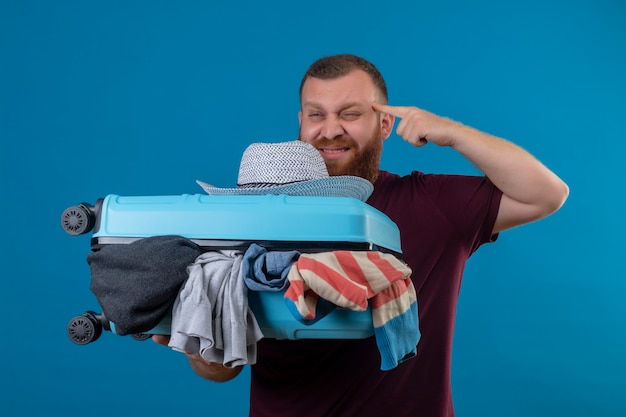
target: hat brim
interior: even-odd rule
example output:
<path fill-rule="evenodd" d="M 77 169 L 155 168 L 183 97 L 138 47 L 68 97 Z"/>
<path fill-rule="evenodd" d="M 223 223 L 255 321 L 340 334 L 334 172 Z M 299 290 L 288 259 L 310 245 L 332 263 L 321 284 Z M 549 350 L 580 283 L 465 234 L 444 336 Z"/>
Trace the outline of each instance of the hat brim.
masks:
<path fill-rule="evenodd" d="M 358 199 L 362 201 L 366 201 L 373 191 L 373 185 L 368 181 L 362 178 L 354 176 L 335 176 L 297 182 L 291 184 L 256 187 L 219 188 L 198 180 L 196 181 L 204 190 L 207 194 L 212 195 L 228 196 L 235 195 L 251 195 L 282 194 L 295 196 L 346 197 L 350 197 Z"/>

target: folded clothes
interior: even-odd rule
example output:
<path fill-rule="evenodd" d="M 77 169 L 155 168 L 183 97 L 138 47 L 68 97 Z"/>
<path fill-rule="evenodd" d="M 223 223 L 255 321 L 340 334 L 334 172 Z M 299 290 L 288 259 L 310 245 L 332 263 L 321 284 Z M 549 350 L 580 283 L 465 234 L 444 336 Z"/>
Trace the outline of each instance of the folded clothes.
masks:
<path fill-rule="evenodd" d="M 284 290 L 289 283 L 287 277 L 290 268 L 300 254 L 297 250 L 284 251 L 269 251 L 256 243 L 252 243 L 243 255 L 242 269 L 242 273 L 245 284 L 250 290 L 259 291 L 269 291 L 276 292 Z"/>
<path fill-rule="evenodd" d="M 86 256 L 91 270 L 91 289 L 98 301 L 106 318 L 114 323 L 116 333 L 122 335 L 145 332 L 156 326 L 169 312 L 182 284 L 187 278 L 187 267 L 203 252 L 198 245 L 181 236 L 168 235 L 143 238 L 124 245 L 108 245 Z"/>
<path fill-rule="evenodd" d="M 374 332 L 382 360 L 381 369 L 386 370 L 392 369 L 402 362 L 416 355 L 416 347 L 420 337 L 418 318 L 416 291 L 410 277 L 412 270 L 393 255 L 374 251 L 333 251 L 313 254 L 302 254 L 289 271 L 288 278 L 290 284 L 285 293 L 285 299 L 293 315 L 304 323 L 317 321 L 322 316 L 329 313 L 328 302 L 338 306 L 357 311 L 364 311 L 371 304 Z"/>
<path fill-rule="evenodd" d="M 256 363 L 257 352 L 256 343 L 263 335 L 248 304 L 247 293 L 241 274 L 242 252 L 235 250 L 223 250 L 202 253 L 188 269 L 188 278 L 180 290 L 173 307 L 172 315 L 170 347 L 178 351 L 199 355 L 207 361 L 221 363 L 227 367 L 232 367 Z"/>

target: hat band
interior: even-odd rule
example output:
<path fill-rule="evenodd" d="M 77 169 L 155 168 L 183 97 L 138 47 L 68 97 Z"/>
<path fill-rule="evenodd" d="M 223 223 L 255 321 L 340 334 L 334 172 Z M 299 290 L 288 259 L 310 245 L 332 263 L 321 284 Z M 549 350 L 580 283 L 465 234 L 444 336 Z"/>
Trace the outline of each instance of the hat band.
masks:
<path fill-rule="evenodd" d="M 296 181 L 280 183 L 263 183 L 259 182 L 255 183 L 237 184 L 237 188 L 251 189 L 264 188 L 269 188 L 282 186 L 301 183 L 301 182 L 305 182 L 307 180 L 303 180 L 299 181 Z"/>

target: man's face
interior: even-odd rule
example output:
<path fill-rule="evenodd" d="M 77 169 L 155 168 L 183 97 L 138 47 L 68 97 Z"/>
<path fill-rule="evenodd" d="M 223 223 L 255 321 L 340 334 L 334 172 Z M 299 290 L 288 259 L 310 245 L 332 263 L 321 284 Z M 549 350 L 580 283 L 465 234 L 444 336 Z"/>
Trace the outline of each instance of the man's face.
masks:
<path fill-rule="evenodd" d="M 393 125 L 393 117 L 389 115 L 379 114 L 372 109 L 372 103 L 379 100 L 379 95 L 369 75 L 360 70 L 355 70 L 337 79 L 327 80 L 308 78 L 302 88 L 299 139 L 316 147 L 324 159 L 330 175 L 354 175 L 367 179 L 373 183 L 377 177 L 382 149 L 382 142 L 389 134 Z"/>

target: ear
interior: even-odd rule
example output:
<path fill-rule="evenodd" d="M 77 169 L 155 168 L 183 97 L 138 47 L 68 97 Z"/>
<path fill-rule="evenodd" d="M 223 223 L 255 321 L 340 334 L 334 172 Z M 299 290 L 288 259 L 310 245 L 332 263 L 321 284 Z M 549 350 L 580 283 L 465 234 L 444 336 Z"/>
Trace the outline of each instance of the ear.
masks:
<path fill-rule="evenodd" d="M 301 126 L 302 118 L 302 111 L 300 111 L 299 110 L 298 115 L 299 126 Z"/>
<path fill-rule="evenodd" d="M 395 117 L 392 115 L 385 113 L 381 113 L 381 121 L 380 119 L 381 127 L 381 139 L 384 140 L 388 138 L 392 132 L 393 127 L 394 125 Z"/>

